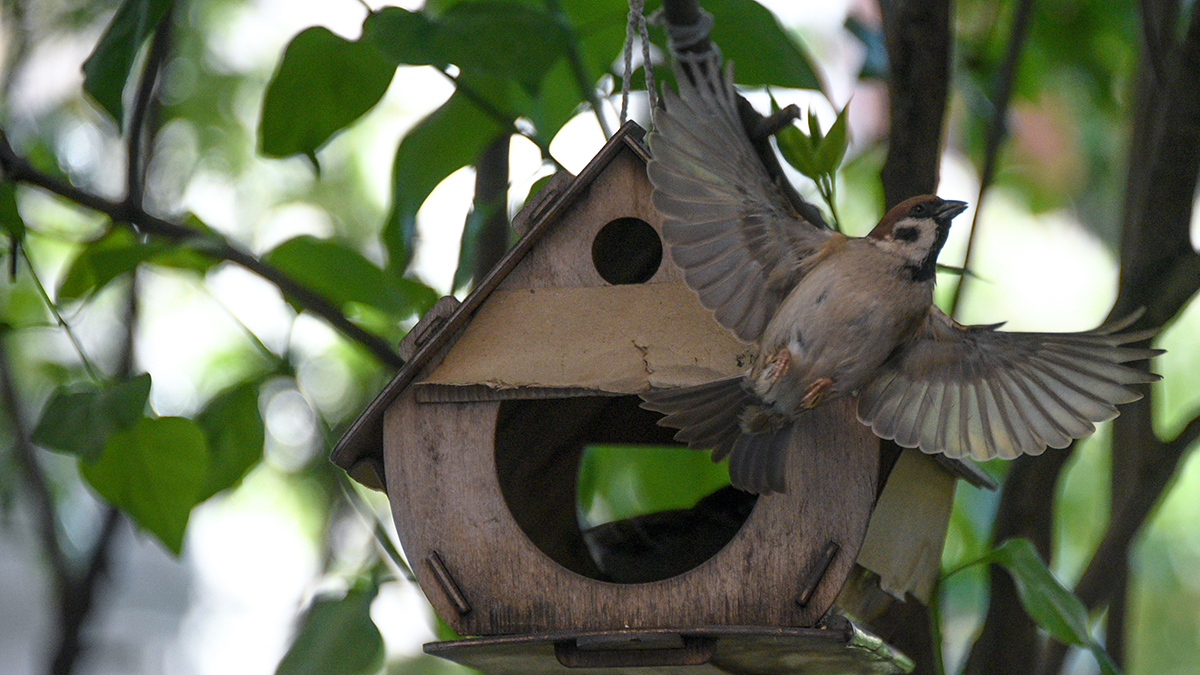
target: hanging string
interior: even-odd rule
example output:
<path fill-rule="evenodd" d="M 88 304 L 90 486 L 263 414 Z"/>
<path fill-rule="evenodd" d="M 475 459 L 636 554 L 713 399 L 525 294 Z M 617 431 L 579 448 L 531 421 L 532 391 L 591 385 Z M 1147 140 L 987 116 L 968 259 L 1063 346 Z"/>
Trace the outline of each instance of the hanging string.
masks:
<path fill-rule="evenodd" d="M 645 18 L 643 14 L 644 6 L 644 0 L 628 0 L 629 7 L 624 54 L 624 70 L 622 80 L 622 102 L 620 116 L 620 121 L 623 125 L 627 119 L 628 107 L 630 92 L 630 82 L 632 75 L 632 62 L 633 44 L 636 32 L 641 43 L 643 60 L 642 68 L 645 76 L 651 109 L 657 106 L 657 95 L 650 52 L 650 45 Z"/>

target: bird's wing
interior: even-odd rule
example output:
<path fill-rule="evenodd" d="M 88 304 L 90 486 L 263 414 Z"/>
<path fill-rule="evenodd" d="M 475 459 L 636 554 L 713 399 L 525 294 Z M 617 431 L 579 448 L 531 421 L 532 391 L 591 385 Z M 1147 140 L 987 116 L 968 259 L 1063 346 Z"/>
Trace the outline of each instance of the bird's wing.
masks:
<path fill-rule="evenodd" d="M 1026 333 L 997 331 L 997 326 L 961 326 L 934 307 L 916 336 L 901 346 L 858 394 L 858 418 L 882 438 L 895 440 L 899 445 L 954 457 L 969 456 L 978 460 L 1040 453 L 1047 447 L 1061 448 L 1094 432 L 1094 424 L 1117 417 L 1116 405 L 1142 398 L 1131 386 L 1159 380 L 1159 376 L 1124 364 L 1161 354 L 1161 350 L 1123 347 L 1154 335 L 1153 330 L 1118 334 L 1123 325 L 1076 333 Z"/>
<path fill-rule="evenodd" d="M 647 136 L 652 156 L 647 172 L 654 187 L 653 204 L 664 217 L 664 235 L 675 263 L 683 269 L 686 281 L 720 323 L 748 343 L 758 339 L 784 297 L 833 233 L 808 223 L 796 215 L 761 163 L 742 126 L 731 71 L 721 70 L 719 52 L 713 51 L 703 63 L 686 71 L 676 65 L 679 93 L 664 91 L 665 107 L 654 111 L 654 130 Z"/>

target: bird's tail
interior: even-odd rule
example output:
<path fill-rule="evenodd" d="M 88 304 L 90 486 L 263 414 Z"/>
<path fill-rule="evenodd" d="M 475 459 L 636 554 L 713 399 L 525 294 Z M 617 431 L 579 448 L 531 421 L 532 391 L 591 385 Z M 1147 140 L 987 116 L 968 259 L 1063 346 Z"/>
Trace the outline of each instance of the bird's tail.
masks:
<path fill-rule="evenodd" d="M 694 449 L 711 450 L 714 463 L 728 456 L 731 482 L 734 487 L 754 493 L 784 492 L 786 488 L 786 456 L 791 437 L 791 424 L 773 428 L 763 433 L 746 433 L 741 425 L 742 416 L 749 410 L 762 405 L 756 396 L 744 387 L 744 376 L 735 376 L 689 387 L 645 392 L 641 394 L 643 408 L 665 414 L 658 425 L 679 429 L 674 438 Z"/>

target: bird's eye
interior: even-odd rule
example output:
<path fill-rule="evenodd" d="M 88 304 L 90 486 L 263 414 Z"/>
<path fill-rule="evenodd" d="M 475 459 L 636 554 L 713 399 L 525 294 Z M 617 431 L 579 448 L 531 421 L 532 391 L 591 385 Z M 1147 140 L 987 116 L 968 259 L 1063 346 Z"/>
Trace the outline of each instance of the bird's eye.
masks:
<path fill-rule="evenodd" d="M 906 226 L 898 227 L 893 230 L 893 239 L 898 241 L 913 242 L 917 240 L 919 235 L 916 227 Z M 914 209 L 915 214 L 916 209 Z"/>
<path fill-rule="evenodd" d="M 913 206 L 909 214 L 913 216 L 920 217 L 925 216 L 927 212 L 927 207 L 924 203 Z"/>

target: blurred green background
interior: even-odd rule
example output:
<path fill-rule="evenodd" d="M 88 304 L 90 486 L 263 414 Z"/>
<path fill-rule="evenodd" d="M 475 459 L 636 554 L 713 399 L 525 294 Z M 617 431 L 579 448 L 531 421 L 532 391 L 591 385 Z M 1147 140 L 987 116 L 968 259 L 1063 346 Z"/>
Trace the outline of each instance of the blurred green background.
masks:
<path fill-rule="evenodd" d="M 292 644 L 299 616 L 317 599 L 351 593 L 377 625 L 388 673 L 451 672 L 457 667 L 421 654 L 420 644 L 447 635 L 389 550 L 391 527 L 386 498 L 352 483 L 325 459 L 331 445 L 392 374 L 388 367 L 261 279 L 234 265 L 168 251 L 145 254 L 139 242 L 98 215 L 26 185 L 13 193 L 25 230 L 21 255 L 10 242 L 0 296 L 0 334 L 15 401 L 0 421 L 0 661 L 13 674 L 42 673 L 66 650 L 77 673 L 271 673 Z M 609 129 L 617 125 L 625 3 L 545 2 L 571 30 L 546 32 L 524 46 L 498 31 L 470 34 L 476 53 L 448 66 L 430 51 L 348 57 L 335 65 L 365 75 L 333 102 L 300 96 L 264 113 L 264 96 L 293 38 L 312 26 L 327 26 L 298 81 L 327 76 L 321 59 L 371 33 L 419 24 L 367 19 L 372 0 L 197 0 L 175 3 L 144 158 L 145 210 L 219 234 L 317 288 L 356 324 L 395 344 L 438 295 L 468 292 L 477 233 L 487 210 L 472 199 L 477 147 L 506 127 L 460 101 L 471 90 L 518 112 L 504 206 L 511 215 L 556 164 L 577 172 L 605 141 L 597 117 L 579 104 L 591 93 Z M 1135 4 L 1076 0 L 1037 4 L 1019 69 L 996 179 L 980 217 L 973 271 L 958 317 L 1020 330 L 1084 330 L 1102 321 L 1116 296 L 1118 230 L 1132 107 L 1131 83 L 1142 38 Z M 838 184 L 838 213 L 845 231 L 863 235 L 879 217 L 888 120 L 878 10 L 872 2 L 769 3 L 773 16 L 750 2 L 704 2 L 718 17 L 716 38 L 746 85 L 770 84 L 775 99 L 813 109 L 826 127 L 848 101 L 851 144 Z M 149 407 L 157 416 L 225 420 L 239 439 L 263 439 L 231 462 L 215 496 L 183 510 L 178 557 L 159 532 L 114 513 L 81 478 L 76 457 L 34 447 L 32 467 L 20 447 L 58 387 L 92 381 L 81 353 L 103 381 L 150 372 Z M 121 4 L 110 0 L 3 0 L 0 123 L 14 147 L 39 169 L 113 200 L 125 194 L 127 161 L 121 125 L 84 93 L 81 68 Z M 1200 465 L 1186 453 L 1174 481 L 1133 546 L 1127 673 L 1195 674 L 1200 652 Z M 1013 4 L 968 0 L 954 5 L 955 59 L 940 195 L 974 202 L 992 110 L 987 98 L 1006 46 Z M 683 507 L 723 482 L 723 469 L 694 454 L 594 448 L 580 471 L 580 516 L 593 524 L 658 509 Z M 1069 587 L 1079 577 L 1106 526 L 1110 436 L 1104 428 L 1076 450 L 1057 489 L 1053 570 Z M 1155 428 L 1170 439 L 1200 408 L 1200 310 L 1193 301 L 1158 337 Z M 948 672 L 957 672 L 988 603 L 982 567 L 949 578 L 941 596 Z M 949 570 L 985 551 L 998 495 L 960 487 L 942 565 Z M 98 554 L 105 562 L 85 612 L 59 605 L 94 569 Z M 136 99 L 136 72 L 150 56 L 140 42 L 131 54 L 134 78 L 114 91 L 126 114 Z M 86 616 L 75 651 L 60 643 L 62 616 Z M 961 264 L 968 229 L 956 226 L 941 262 Z M 555 51 L 565 44 L 580 49 L 585 88 Z M 250 399 L 233 414 L 213 402 L 240 388 Z M 631 116 L 648 125 L 645 91 L 633 94 Z M 1067 673 L 1097 672 L 1090 655 L 1070 659 Z M 418 16 L 445 17 L 455 3 L 438 1 Z M 938 299 L 947 302 L 958 277 L 943 276 Z M 795 175 L 801 193 L 819 204 L 816 187 Z M 371 638 L 372 626 L 354 624 L 355 646 Z M 506 81 L 506 68 L 532 74 L 533 82 Z M 803 88 L 816 71 L 828 97 Z M 767 111 L 766 93 L 751 88 L 750 101 Z M 997 461 L 985 468 L 1001 479 L 1008 467 Z M 1192 218 L 1192 245 L 1200 239 L 1200 221 Z M 146 11 L 164 3 L 124 3 Z"/>

